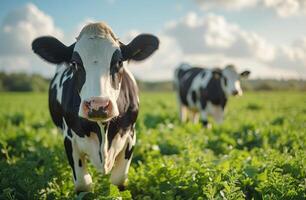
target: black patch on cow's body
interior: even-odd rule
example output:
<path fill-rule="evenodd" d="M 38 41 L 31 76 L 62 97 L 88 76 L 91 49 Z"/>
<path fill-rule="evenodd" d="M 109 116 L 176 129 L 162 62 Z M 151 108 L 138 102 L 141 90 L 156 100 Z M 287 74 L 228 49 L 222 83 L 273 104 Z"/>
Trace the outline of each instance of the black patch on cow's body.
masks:
<path fill-rule="evenodd" d="M 128 142 L 125 152 L 125 159 L 127 159 L 127 160 L 131 158 L 134 148 L 134 146 L 131 147 L 131 150 Z"/>
<path fill-rule="evenodd" d="M 227 99 L 221 85 L 221 79 L 217 79 L 213 77 L 212 78 L 208 83 L 206 88 L 201 87 L 200 90 L 200 96 L 201 108 L 204 109 L 205 109 L 208 101 L 215 105 L 218 105 L 222 107 L 223 108 L 225 107 L 227 100 Z"/>
<path fill-rule="evenodd" d="M 74 180 L 76 180 L 76 175 L 74 166 L 74 162 L 72 152 L 73 154 L 72 144 L 70 140 L 70 138 L 69 140 L 66 136 L 64 140 L 64 144 L 66 152 L 66 153 L 68 160 L 69 163 L 72 169 L 73 173 Z"/>
<path fill-rule="evenodd" d="M 212 77 L 208 83 L 207 86 L 203 92 L 202 90 L 203 95 L 207 95 L 206 99 L 215 105 L 219 105 L 223 108 L 225 107 L 227 100 L 225 93 L 222 87 L 221 78 L 221 77 L 218 70 L 217 73 L 217 75 L 214 75 L 214 71 Z"/>
<path fill-rule="evenodd" d="M 61 129 L 63 129 L 63 111 L 60 104 L 56 99 L 57 93 L 56 87 L 52 89 L 50 84 L 49 95 L 49 111 L 52 119 L 55 125 Z"/>
<path fill-rule="evenodd" d="M 71 129 L 69 127 L 67 131 L 68 136 L 72 137 L 73 136 L 72 133 Z"/>
<path fill-rule="evenodd" d="M 188 103 L 187 98 L 189 90 L 192 84 L 194 79 L 198 74 L 204 70 L 203 68 L 199 68 L 195 67 L 196 68 L 180 69 L 179 70 L 177 74 L 179 81 L 179 85 L 178 87 L 180 99 L 183 105 L 189 106 L 188 105 Z"/>
<path fill-rule="evenodd" d="M 133 81 L 129 76 L 126 71 L 123 71 L 123 75 L 122 80 L 121 87 L 118 99 L 117 98 L 117 103 L 119 111 L 119 116 L 109 122 L 107 130 L 108 144 L 109 149 L 116 134 L 125 134 L 131 130 L 133 131 L 133 126 L 136 121 L 138 114 L 139 107 L 138 98 L 138 89 L 134 82 Z"/>
<path fill-rule="evenodd" d="M 82 167 L 82 162 L 80 158 L 78 163 L 79 167 Z"/>
<path fill-rule="evenodd" d="M 199 100 L 200 100 L 201 109 L 204 110 L 205 110 L 205 109 L 207 105 L 208 98 L 208 94 L 206 89 L 202 87 L 200 87 L 200 93 L 199 91 L 200 95 L 198 96 L 200 96 Z"/>
<path fill-rule="evenodd" d="M 195 90 L 193 90 L 191 94 L 192 100 L 194 104 L 196 103 L 197 99 L 197 94 Z"/>

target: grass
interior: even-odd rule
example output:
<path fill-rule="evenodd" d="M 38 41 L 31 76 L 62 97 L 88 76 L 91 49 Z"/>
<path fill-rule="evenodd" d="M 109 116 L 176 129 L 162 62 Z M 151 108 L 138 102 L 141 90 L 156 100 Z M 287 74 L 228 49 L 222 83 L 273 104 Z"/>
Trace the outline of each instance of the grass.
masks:
<path fill-rule="evenodd" d="M 200 124 L 179 124 L 174 93 L 141 93 L 141 110 L 137 124 L 137 144 L 129 174 L 129 179 L 127 190 L 120 193 L 115 186 L 110 184 L 107 176 L 102 176 L 90 165 L 90 170 L 95 184 L 92 193 L 82 194 L 78 199 L 115 199 L 121 197 L 125 199 L 277 199 L 306 199 L 306 93 L 292 92 L 256 92 L 248 93 L 242 97 L 230 99 L 224 124 L 220 126 L 213 124 L 213 128 L 209 130 L 202 128 Z M 73 190 L 72 174 L 65 155 L 62 136 L 52 123 L 47 106 L 47 94 L 29 93 L 0 93 L 0 199 L 70 199 L 77 198 Z"/>

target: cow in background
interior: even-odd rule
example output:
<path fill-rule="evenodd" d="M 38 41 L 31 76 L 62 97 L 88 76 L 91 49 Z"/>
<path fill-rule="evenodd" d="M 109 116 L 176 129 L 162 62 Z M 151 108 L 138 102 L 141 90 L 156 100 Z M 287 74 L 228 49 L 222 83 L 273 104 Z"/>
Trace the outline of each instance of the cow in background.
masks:
<path fill-rule="evenodd" d="M 229 96 L 242 95 L 242 90 L 240 84 L 240 78 L 244 78 L 249 77 L 250 71 L 245 71 L 238 73 L 233 65 L 229 65 L 222 69 L 217 68 L 213 69 L 210 69 L 198 67 L 194 67 L 183 62 L 175 71 L 174 83 L 177 94 L 180 114 L 180 119 L 183 123 L 190 118 L 194 123 L 198 122 L 200 116 L 202 124 L 207 128 L 209 125 L 207 118 L 210 114 L 218 124 L 222 123 L 224 118 L 224 110 Z"/>

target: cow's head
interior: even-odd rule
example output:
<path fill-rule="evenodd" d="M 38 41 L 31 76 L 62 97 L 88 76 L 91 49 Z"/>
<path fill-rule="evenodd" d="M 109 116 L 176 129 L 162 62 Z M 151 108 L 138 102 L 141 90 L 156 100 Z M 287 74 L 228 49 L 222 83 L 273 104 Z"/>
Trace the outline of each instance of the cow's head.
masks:
<path fill-rule="evenodd" d="M 94 121 L 107 121 L 119 115 L 117 100 L 119 95 L 123 73 L 123 68 L 124 62 L 129 60 L 140 61 L 145 59 L 153 53 L 159 47 L 159 41 L 157 37 L 147 34 L 143 34 L 136 37 L 126 46 L 116 38 L 110 27 L 104 23 L 92 23 L 85 26 L 81 31 L 75 43 L 69 47 L 66 46 L 56 39 L 52 37 L 41 37 L 34 40 L 32 46 L 34 52 L 47 61 L 55 64 L 68 63 L 74 70 L 73 76 L 76 77 L 75 86 L 80 96 L 81 102 L 79 109 L 79 116 Z"/>
<path fill-rule="evenodd" d="M 242 91 L 240 84 L 240 78 L 246 78 L 249 76 L 250 72 L 251 71 L 244 71 L 240 73 L 237 72 L 234 66 L 235 65 L 227 65 L 222 71 L 222 86 L 224 90 L 227 95 L 234 95 L 234 96 L 238 95 L 242 95 L 243 92 Z"/>

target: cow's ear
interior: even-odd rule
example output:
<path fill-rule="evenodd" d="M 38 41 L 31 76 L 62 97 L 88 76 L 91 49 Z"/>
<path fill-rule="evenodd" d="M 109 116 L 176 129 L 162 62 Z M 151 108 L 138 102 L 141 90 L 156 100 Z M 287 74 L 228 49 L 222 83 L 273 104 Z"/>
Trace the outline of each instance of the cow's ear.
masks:
<path fill-rule="evenodd" d="M 45 60 L 51 63 L 55 64 L 59 64 L 65 62 L 69 62 L 71 58 L 73 51 L 75 43 L 68 47 L 61 42 L 57 39 L 53 37 L 49 36 L 43 36 L 45 37 L 40 37 L 35 39 L 32 43 L 32 48 L 34 52 L 35 53 Z"/>
<path fill-rule="evenodd" d="M 159 45 L 159 41 L 157 37 L 149 34 L 143 34 L 139 35 L 135 38 L 127 45 L 125 45 L 121 43 L 121 46 L 120 46 L 123 58 L 123 60 L 129 60 L 140 61 L 145 59 L 151 55 L 154 51 L 158 49 Z"/>
<path fill-rule="evenodd" d="M 245 71 L 244 71 L 240 73 L 240 77 L 244 78 L 248 78 L 248 76 L 249 76 L 251 72 L 247 70 Z"/>

